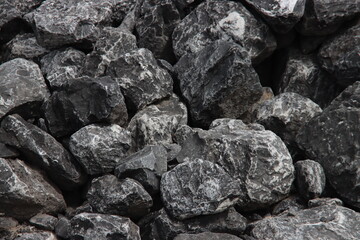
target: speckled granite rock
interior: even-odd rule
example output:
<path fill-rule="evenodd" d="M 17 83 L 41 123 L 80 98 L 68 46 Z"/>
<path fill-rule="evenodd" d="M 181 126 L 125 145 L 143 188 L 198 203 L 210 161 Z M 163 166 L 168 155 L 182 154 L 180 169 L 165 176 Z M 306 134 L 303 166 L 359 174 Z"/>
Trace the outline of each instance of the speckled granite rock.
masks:
<path fill-rule="evenodd" d="M 52 231 L 55 229 L 55 225 L 57 224 L 58 220 L 56 217 L 46 214 L 37 214 L 28 221 L 33 225 L 40 229 Z"/>
<path fill-rule="evenodd" d="M 317 207 L 325 205 L 332 205 L 339 206 L 343 206 L 343 202 L 340 199 L 336 198 L 315 198 L 317 199 L 312 199 L 308 201 L 308 207 L 310 208 Z"/>
<path fill-rule="evenodd" d="M 40 240 L 56 240 L 58 239 L 55 234 L 51 233 L 53 232 L 43 231 L 39 231 L 37 232 L 25 233 L 21 233 L 13 240 L 35 240 L 33 239 Z"/>
<path fill-rule="evenodd" d="M 193 234 L 180 234 L 173 239 L 176 240 L 216 240 L 240 240 L 242 239 L 238 237 L 233 235 L 224 233 L 220 233 L 204 232 L 205 233 Z"/>

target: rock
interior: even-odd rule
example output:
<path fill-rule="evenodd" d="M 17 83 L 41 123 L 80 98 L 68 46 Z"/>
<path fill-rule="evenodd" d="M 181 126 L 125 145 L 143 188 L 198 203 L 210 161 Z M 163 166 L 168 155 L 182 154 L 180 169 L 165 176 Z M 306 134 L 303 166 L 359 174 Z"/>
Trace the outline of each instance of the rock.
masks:
<path fill-rule="evenodd" d="M 167 172 L 162 175 L 160 188 L 161 190 L 161 196 L 166 209 L 172 216 L 180 220 L 202 215 L 207 215 L 222 212 L 231 206 L 235 205 L 241 195 L 243 194 L 238 184 L 238 182 L 233 180 L 230 175 L 225 172 L 222 168 L 215 164 L 205 160 L 196 159 L 178 165 L 173 169 Z"/>
<path fill-rule="evenodd" d="M 329 36 L 300 36 L 300 48 L 302 53 L 305 54 L 309 54 L 316 51 L 321 45 Z"/>
<path fill-rule="evenodd" d="M 58 219 L 57 218 L 47 214 L 37 214 L 37 215 L 33 217 L 29 220 L 30 224 L 31 224 L 40 229 L 45 230 L 53 231 L 58 221 Z"/>
<path fill-rule="evenodd" d="M 109 214 L 113 214 L 135 218 L 143 216 L 148 213 L 153 203 L 151 197 L 139 183 L 133 180 L 128 178 L 121 180 L 112 175 L 107 175 L 97 178 L 92 181 L 91 186 L 87 194 L 87 198 L 90 204 L 96 212 Z"/>
<path fill-rule="evenodd" d="M 106 72 L 106 74 L 114 78 L 119 83 L 126 99 L 128 107 L 130 111 L 137 111 L 154 102 L 162 99 L 170 95 L 172 91 L 172 86 L 173 84 L 171 76 L 164 70 L 158 66 L 152 52 L 146 49 L 143 48 L 134 50 L 121 56 L 116 60 L 111 62 Z"/>
<path fill-rule="evenodd" d="M 291 195 L 290 197 L 286 198 L 278 203 L 274 206 L 271 213 L 272 215 L 287 214 L 300 211 L 307 208 L 306 201 L 305 203 L 304 199 L 297 195 Z"/>
<path fill-rule="evenodd" d="M 276 32 L 283 33 L 290 31 L 294 26 L 300 20 L 304 13 L 305 7 L 305 0 L 295 0 L 291 1 L 285 0 L 276 1 L 276 0 L 265 1 L 257 0 L 245 0 L 251 7 L 257 11 Z"/>
<path fill-rule="evenodd" d="M 40 232 L 24 233 L 18 234 L 20 235 L 13 240 L 35 240 L 33 239 L 40 240 L 57 240 L 57 238 L 52 232 L 44 231 L 38 231 Z"/>
<path fill-rule="evenodd" d="M 59 190 L 57 189 L 49 183 L 47 181 L 39 171 L 31 167 L 20 160 L 6 160 L 0 157 L 0 212 L 5 214 L 7 216 L 13 217 L 19 220 L 26 220 L 40 212 L 53 213 L 64 210 L 66 206 L 64 199 Z"/>
<path fill-rule="evenodd" d="M 10 147 L 2 143 L 0 143 L 0 158 L 15 158 L 19 157 L 20 153 L 15 149 L 16 148 Z"/>
<path fill-rule="evenodd" d="M 49 93 L 45 81 L 37 64 L 31 61 L 19 58 L 0 64 L 0 119 L 7 114 L 17 113 L 27 118 L 39 116 L 40 112 L 40 108 L 43 101 L 49 97 Z"/>
<path fill-rule="evenodd" d="M 311 240 L 328 239 L 340 239 L 355 240 L 360 238 L 360 232 L 357 227 L 360 220 L 360 214 L 350 209 L 338 206 L 325 205 L 318 207 L 304 210 L 296 212 L 289 216 L 285 215 L 264 219 L 256 222 L 249 225 L 250 233 L 249 235 L 255 239 L 275 239 L 279 240 L 292 239 L 307 239 Z"/>
<path fill-rule="evenodd" d="M 192 129 L 185 126 L 179 129 L 176 135 L 183 134 L 185 138 L 179 144 L 183 147 L 176 159 L 180 162 L 188 161 L 197 158 L 202 158 L 217 164 L 221 166 L 233 178 L 239 180 L 239 187 L 244 191 L 245 195 L 241 197 L 238 203 L 239 207 L 242 211 L 249 211 L 268 207 L 288 196 L 294 179 L 294 168 L 290 154 L 285 145 L 280 138 L 270 131 L 265 130 L 260 124 L 252 124 L 246 125 L 241 120 L 227 119 L 218 119 L 211 124 L 210 130 Z"/>
<path fill-rule="evenodd" d="M 358 0 L 351 1 L 343 0 L 308 0 L 306 4 L 304 16 L 297 26 L 297 29 L 302 35 L 319 36 L 327 35 L 334 32 L 339 29 L 342 23 L 354 17 L 359 14 L 360 10 L 360 1 Z"/>
<path fill-rule="evenodd" d="M 50 135 L 34 125 L 27 122 L 18 115 L 9 115 L 1 123 L 2 128 L 17 139 L 17 142 L 12 142 L 6 143 L 17 148 L 26 159 L 26 161 L 36 165 L 45 170 L 50 178 L 63 190 L 72 190 L 80 186 L 85 182 L 86 178 L 81 169 L 77 165 L 70 153 L 58 142 Z"/>
<path fill-rule="evenodd" d="M 135 150 L 139 150 L 143 148 L 147 145 L 165 144 L 169 144 L 173 143 L 172 137 L 177 129 L 180 125 L 187 124 L 187 109 L 185 105 L 179 101 L 179 99 L 174 95 L 167 99 L 155 104 L 147 107 L 137 113 L 131 120 L 129 124 L 127 129 L 132 133 L 133 143 Z"/>
<path fill-rule="evenodd" d="M 82 75 L 84 68 L 85 58 L 85 54 L 82 52 L 73 48 L 69 47 L 69 48 L 58 50 L 53 51 L 46 55 L 41 59 L 41 69 L 44 75 L 48 82 L 51 89 L 55 90 L 62 87 L 67 85 L 69 81 Z"/>
<path fill-rule="evenodd" d="M 310 208 L 317 207 L 325 205 L 343 206 L 343 202 L 340 199 L 336 198 L 315 198 L 317 199 L 312 199 L 308 201 L 308 207 Z"/>
<path fill-rule="evenodd" d="M 89 213 L 83 213 L 77 215 L 71 219 L 71 230 L 70 239 L 91 239 L 104 240 L 113 239 L 136 240 L 141 240 L 140 236 L 139 229 L 130 219 L 114 215 L 110 215 Z"/>
<path fill-rule="evenodd" d="M 194 53 L 199 51 L 214 41 L 219 40 L 234 42 L 242 46 L 247 50 L 252 61 L 255 64 L 259 63 L 271 54 L 276 49 L 276 41 L 270 30 L 265 24 L 258 20 L 239 2 L 227 1 L 222 1 L 210 0 L 201 4 L 180 22 L 174 30 L 172 37 L 173 39 L 173 46 L 175 55 L 179 58 L 187 53 Z"/>
<path fill-rule="evenodd" d="M 73 154 L 89 175 L 95 175 L 113 172 L 115 167 L 126 155 L 131 146 L 131 133 L 118 125 L 114 124 L 101 126 L 103 125 L 92 124 L 82 128 L 73 134 L 70 138 L 69 147 L 72 154 Z"/>
<path fill-rule="evenodd" d="M 318 57 L 322 67 L 331 74 L 336 77 L 337 83 L 343 86 L 347 87 L 355 82 L 360 80 L 360 57 L 359 53 L 360 49 L 360 38 L 358 37 L 360 33 L 360 19 L 356 25 L 337 35 L 330 39 L 322 45 L 319 51 Z M 355 2 L 358 2 L 358 10 L 360 13 L 360 0 L 355 0 Z"/>
<path fill-rule="evenodd" d="M 151 196 L 153 198 L 158 198 L 158 194 L 160 191 L 160 178 L 152 171 L 145 168 L 142 168 L 134 170 L 121 175 L 121 178 L 125 178 L 130 177 L 140 183 L 144 188 Z"/>
<path fill-rule="evenodd" d="M 92 123 L 102 122 L 119 124 L 121 126 L 125 125 L 127 121 L 127 111 L 123 96 L 117 82 L 109 77 L 94 78 L 86 77 L 79 78 L 73 79 L 66 86 L 54 92 L 50 98 L 44 103 L 45 117 L 46 123 L 52 135 L 56 137 L 61 137 L 69 135 L 80 129 L 82 127 Z"/>
<path fill-rule="evenodd" d="M 63 238 L 67 239 L 70 235 L 70 220 L 64 217 L 59 217 L 59 219 L 55 227 L 55 232 L 57 236 Z"/>
<path fill-rule="evenodd" d="M 181 92 L 189 108 L 189 111 L 192 121 L 202 126 L 208 126 L 212 120 L 223 117 L 236 118 L 240 118 L 255 102 L 259 100 L 262 94 L 262 88 L 257 75 L 255 71 L 252 67 L 246 50 L 237 44 L 220 41 L 215 41 L 196 53 L 184 55 L 175 66 L 175 71 L 178 77 Z"/>
<path fill-rule="evenodd" d="M 219 233 L 203 232 L 205 233 L 193 234 L 180 234 L 173 239 L 176 240 L 216 240 L 241 240 L 241 238 L 237 237 L 236 236 L 224 233 Z"/>
<path fill-rule="evenodd" d="M 355 207 L 360 207 L 360 201 L 358 192 L 360 191 L 358 183 L 360 162 L 356 159 L 360 150 L 360 135 L 357 134 L 360 121 L 360 82 L 356 82 L 345 90 L 324 110 L 322 114 L 315 117 L 301 128 L 297 137 L 297 141 L 300 147 L 305 150 L 308 157 L 318 162 L 323 166 L 327 179 L 336 192 L 340 195 L 342 200 Z"/>
<path fill-rule="evenodd" d="M 9 230 L 18 226 L 19 224 L 17 220 L 11 217 L 0 217 L 0 231 L 7 230 Z"/>

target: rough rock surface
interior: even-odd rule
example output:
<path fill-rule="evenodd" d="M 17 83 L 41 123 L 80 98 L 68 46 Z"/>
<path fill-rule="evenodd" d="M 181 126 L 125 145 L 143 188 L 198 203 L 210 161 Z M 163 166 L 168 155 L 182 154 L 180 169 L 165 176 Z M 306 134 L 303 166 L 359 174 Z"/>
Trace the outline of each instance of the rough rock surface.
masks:
<path fill-rule="evenodd" d="M 136 240 L 140 240 L 139 228 L 133 223 L 130 219 L 114 215 L 110 215 L 89 213 L 82 213 L 77 215 L 71 219 L 71 228 L 70 239 L 89 239 L 106 240 L 113 239 Z"/>
<path fill-rule="evenodd" d="M 57 237 L 52 232 L 44 231 L 38 232 L 26 233 L 22 233 L 18 234 L 18 236 L 13 240 L 35 240 L 33 239 L 40 240 L 57 240 Z"/>
<path fill-rule="evenodd" d="M 43 176 L 40 171 L 33 168 L 20 160 L 7 160 L 0 157 L 0 212 L 20 220 L 25 220 L 30 218 L 40 212 L 56 212 L 64 210 L 66 206 L 64 199 L 59 190 L 50 184 Z"/>
<path fill-rule="evenodd" d="M 56 217 L 46 214 L 37 214 L 29 220 L 30 223 L 40 229 L 47 230 L 51 231 L 55 229 L 56 223 L 57 225 L 58 220 Z"/>
<path fill-rule="evenodd" d="M 123 96 L 117 82 L 109 77 L 94 78 L 86 77 L 82 77 L 80 78 L 72 79 L 67 85 L 57 91 L 53 92 L 51 96 L 44 104 L 45 117 L 46 123 L 52 135 L 56 137 L 62 137 L 73 133 L 88 124 L 100 122 L 116 123 L 122 126 L 127 123 L 127 111 Z"/>
<path fill-rule="evenodd" d="M 296 212 L 307 208 L 306 200 L 297 195 L 292 195 L 289 197 L 284 199 L 278 203 L 274 206 L 271 212 L 272 215 L 286 214 Z"/>
<path fill-rule="evenodd" d="M 86 179 L 86 177 L 80 168 L 78 167 L 70 153 L 58 142 L 49 134 L 34 125 L 27 122 L 18 115 L 9 115 L 1 123 L 2 128 L 8 133 L 15 137 L 17 141 L 6 143 L 17 148 L 26 158 L 26 160 L 38 166 L 47 172 L 48 176 L 62 189 L 67 190 L 73 189 L 82 185 Z"/>
<path fill-rule="evenodd" d="M 93 175 L 108 173 L 112 172 L 116 166 L 126 155 L 131 146 L 131 133 L 118 125 L 114 124 L 106 126 L 92 124 L 82 128 L 70 136 L 69 149 L 83 167 L 88 174 Z"/>
<path fill-rule="evenodd" d="M 33 62 L 21 58 L 17 58 L 0 65 L 0 118 L 9 113 L 18 113 L 26 117 L 34 117 L 39 115 L 40 108 L 43 101 L 49 97 L 49 93 L 45 81 L 37 64 Z"/>
<path fill-rule="evenodd" d="M 143 216 L 148 213 L 153 203 L 152 198 L 138 182 L 128 178 L 121 180 L 112 175 L 106 175 L 101 177 L 100 177 L 93 180 L 90 188 L 87 194 L 87 199 L 95 212 L 125 216 L 136 218 Z"/>
<path fill-rule="evenodd" d="M 172 36 L 173 40 L 173 46 L 175 55 L 179 58 L 185 54 L 197 52 L 212 42 L 218 40 L 228 41 L 237 43 L 249 51 L 249 55 L 253 63 L 259 63 L 271 54 L 276 47 L 276 41 L 269 28 L 265 24 L 258 20 L 239 2 L 211 0 L 212 1 L 206 1 L 200 5 L 180 22 L 175 29 Z"/>
<path fill-rule="evenodd" d="M 242 116 L 262 95 L 262 88 L 256 72 L 252 67 L 247 53 L 244 48 L 236 44 L 222 41 L 215 41 L 196 53 L 190 54 L 186 54 L 179 60 L 175 66 L 175 71 L 179 80 L 180 90 L 187 103 L 192 121 L 201 125 L 208 126 L 212 120 L 223 117 L 238 118 Z"/>
<path fill-rule="evenodd" d="M 203 240 L 240 240 L 242 239 L 238 237 L 233 235 L 224 233 L 220 233 L 204 232 L 205 233 L 193 234 L 180 234 L 173 239 L 176 240 L 196 240 L 194 239 Z"/>
<path fill-rule="evenodd" d="M 343 206 L 343 202 L 340 199 L 336 198 L 315 198 L 317 199 L 312 199 L 308 201 L 308 206 L 309 208 L 318 207 L 324 205 L 328 205 Z"/>

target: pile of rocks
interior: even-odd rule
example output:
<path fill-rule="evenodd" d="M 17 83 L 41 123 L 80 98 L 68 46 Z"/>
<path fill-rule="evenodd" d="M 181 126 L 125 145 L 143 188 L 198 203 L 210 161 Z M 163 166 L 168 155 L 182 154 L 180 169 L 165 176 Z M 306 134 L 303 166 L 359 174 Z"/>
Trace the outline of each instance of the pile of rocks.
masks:
<path fill-rule="evenodd" d="M 360 239 L 360 70 L 360 0 L 101 0 L 2 0 L 0 6 L 0 237 L 5 240 L 104 239 L 224 240 L 305 239 Z"/>

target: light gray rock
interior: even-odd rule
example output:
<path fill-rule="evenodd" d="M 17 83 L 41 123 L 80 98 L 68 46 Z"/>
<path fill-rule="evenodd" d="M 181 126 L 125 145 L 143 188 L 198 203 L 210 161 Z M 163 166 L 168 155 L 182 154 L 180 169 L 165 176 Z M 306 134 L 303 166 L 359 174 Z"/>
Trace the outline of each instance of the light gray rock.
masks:
<path fill-rule="evenodd" d="M 141 240 L 140 236 L 139 229 L 130 219 L 114 215 L 110 215 L 89 213 L 82 213 L 77 215 L 71 219 L 71 228 L 70 239 L 87 239 L 106 240 L 113 239 L 136 240 Z"/>
<path fill-rule="evenodd" d="M 205 233 L 193 234 L 180 234 L 173 239 L 176 240 L 240 240 L 242 239 L 238 237 L 233 235 L 224 233 L 220 233 L 204 232 Z"/>
<path fill-rule="evenodd" d="M 343 206 L 343 202 L 340 199 L 336 198 L 316 198 L 308 201 L 308 207 L 310 208 L 317 207 L 325 205 Z"/>
<path fill-rule="evenodd" d="M 127 153 L 131 146 L 131 133 L 118 125 L 114 124 L 101 126 L 103 125 L 92 124 L 82 128 L 70 136 L 69 149 L 83 167 L 88 174 L 93 175 L 108 173 L 112 172 L 117 164 L 127 155 Z"/>
<path fill-rule="evenodd" d="M 58 220 L 56 217 L 46 214 L 37 214 L 29 220 L 30 224 L 31 224 L 40 229 L 52 231 L 54 230 Z"/>
<path fill-rule="evenodd" d="M 67 239 L 69 237 L 70 233 L 70 220 L 63 216 L 61 216 L 58 221 L 55 227 L 55 232 L 57 236 L 63 238 Z"/>
<path fill-rule="evenodd" d="M 55 213 L 64 210 L 66 206 L 64 199 L 59 190 L 49 183 L 39 171 L 29 166 L 21 160 L 6 160 L 0 157 L 0 212 L 5 214 L 7 216 L 13 217 L 19 220 L 26 220 L 40 212 Z"/>
<path fill-rule="evenodd" d="M 40 240 L 56 240 L 58 239 L 55 234 L 51 233 L 53 232 L 43 231 L 37 231 L 39 232 L 25 233 L 21 233 L 13 240 L 35 240 L 33 239 Z"/>
<path fill-rule="evenodd" d="M 197 52 L 212 42 L 220 40 L 238 43 L 244 47 L 248 52 L 253 63 L 259 63 L 271 54 L 276 49 L 276 41 L 269 28 L 265 24 L 258 20 L 239 2 L 210 0 L 201 4 L 180 22 L 174 30 L 172 37 L 173 39 L 173 46 L 175 55 L 179 58 L 185 54 Z"/>
<path fill-rule="evenodd" d="M 38 65 L 33 62 L 21 58 L 17 58 L 0 65 L 0 118 L 10 113 L 17 113 L 29 118 L 39 116 L 41 104 L 48 98 L 50 94 Z"/>

